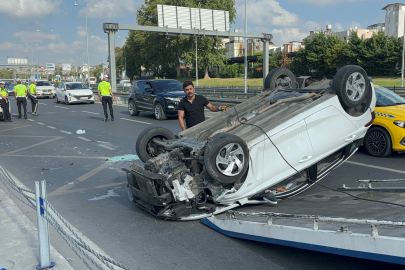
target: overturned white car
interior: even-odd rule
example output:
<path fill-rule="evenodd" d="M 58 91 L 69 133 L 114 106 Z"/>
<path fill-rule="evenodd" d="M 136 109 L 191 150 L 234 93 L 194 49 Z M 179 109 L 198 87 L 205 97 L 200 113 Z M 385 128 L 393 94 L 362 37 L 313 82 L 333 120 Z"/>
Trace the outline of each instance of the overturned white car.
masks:
<path fill-rule="evenodd" d="M 148 128 L 139 136 L 136 145 L 137 154 L 145 164 L 141 166 L 132 163 L 130 170 L 124 169 L 127 173 L 129 195 L 137 204 L 153 214 L 166 219 L 189 220 L 201 218 L 242 205 L 266 203 L 276 204 L 278 200 L 293 196 L 310 187 L 350 157 L 358 148 L 367 130 L 374 120 L 374 109 L 376 101 L 373 84 L 362 67 L 350 65 L 339 69 L 333 80 L 325 78 L 307 78 L 300 89 L 297 80 L 290 70 L 283 68 L 278 68 L 271 71 L 266 78 L 265 91 L 258 95 L 213 118 L 175 135 L 167 129 L 159 127 Z"/>

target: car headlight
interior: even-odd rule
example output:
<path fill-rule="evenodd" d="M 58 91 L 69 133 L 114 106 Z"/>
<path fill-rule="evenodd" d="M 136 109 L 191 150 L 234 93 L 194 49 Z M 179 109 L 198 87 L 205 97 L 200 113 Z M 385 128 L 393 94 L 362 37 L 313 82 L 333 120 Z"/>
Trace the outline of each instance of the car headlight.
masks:
<path fill-rule="evenodd" d="M 176 97 L 165 97 L 166 100 L 175 101 L 179 102 L 181 99 L 182 98 Z"/>
<path fill-rule="evenodd" d="M 394 124 L 402 128 L 405 128 L 405 121 L 394 121 Z"/>

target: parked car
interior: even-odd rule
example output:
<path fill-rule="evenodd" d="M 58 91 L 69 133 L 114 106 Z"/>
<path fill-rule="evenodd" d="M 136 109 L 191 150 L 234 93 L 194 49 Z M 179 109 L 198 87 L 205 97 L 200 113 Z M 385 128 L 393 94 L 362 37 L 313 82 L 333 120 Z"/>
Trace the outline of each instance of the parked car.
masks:
<path fill-rule="evenodd" d="M 9 96 L 14 96 L 14 85 L 13 83 L 9 81 L 5 81 L 5 86 L 7 90 Z"/>
<path fill-rule="evenodd" d="M 56 94 L 56 91 L 54 86 L 47 80 L 37 80 L 36 91 L 36 95 L 38 98 L 41 97 L 49 98 L 50 97 L 55 98 Z M 29 88 L 30 83 L 27 83 L 27 84 Z"/>
<path fill-rule="evenodd" d="M 297 85 L 295 75 L 287 68 L 278 68 L 271 71 L 265 79 L 265 91 L 231 109 L 175 135 L 170 131 L 161 127 L 151 127 L 144 130 L 138 137 L 135 147 L 138 156 L 145 164 L 141 166 L 133 163 L 129 169 L 122 168 L 127 174 L 129 197 L 141 207 L 153 214 L 164 219 L 185 220 L 198 219 L 246 204 L 276 204 L 280 200 L 294 196 L 312 186 L 356 152 L 374 119 L 374 111 L 376 100 L 373 83 L 361 67 L 350 65 L 339 69 L 332 81 L 326 78 L 311 81 L 311 84 L 301 89 L 296 89 Z"/>
<path fill-rule="evenodd" d="M 385 157 L 390 155 L 394 151 L 402 152 L 405 151 L 405 99 L 391 91 L 383 87 L 375 87 L 376 97 L 377 97 L 375 113 L 376 113 L 376 118 L 373 124 L 365 136 L 363 144 L 368 154 L 377 157 Z"/>
<path fill-rule="evenodd" d="M 146 111 L 153 112 L 157 120 L 165 120 L 169 116 L 178 116 L 177 108 L 181 99 L 186 96 L 183 90 L 182 84 L 176 80 L 168 80 L 161 79 L 157 80 L 140 80 L 135 82 L 130 91 L 128 103 L 128 109 L 131 116 L 138 116 L 141 111 Z"/>
<path fill-rule="evenodd" d="M 121 80 L 118 85 L 118 86 L 123 87 L 131 87 L 131 83 L 130 80 Z"/>
<path fill-rule="evenodd" d="M 84 83 L 78 82 L 62 82 L 64 83 L 60 83 L 56 91 L 56 102 L 59 103 L 62 101 L 67 105 L 74 103 L 87 103 L 94 104 L 95 100 L 95 98 L 93 92 Z"/>

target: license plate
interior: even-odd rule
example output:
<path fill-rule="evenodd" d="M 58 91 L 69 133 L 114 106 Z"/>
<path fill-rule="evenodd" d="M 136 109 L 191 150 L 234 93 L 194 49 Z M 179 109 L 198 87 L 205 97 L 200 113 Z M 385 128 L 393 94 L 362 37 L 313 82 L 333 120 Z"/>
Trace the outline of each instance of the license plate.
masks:
<path fill-rule="evenodd" d="M 87 97 L 80 97 L 80 100 L 87 100 L 89 98 Z"/>

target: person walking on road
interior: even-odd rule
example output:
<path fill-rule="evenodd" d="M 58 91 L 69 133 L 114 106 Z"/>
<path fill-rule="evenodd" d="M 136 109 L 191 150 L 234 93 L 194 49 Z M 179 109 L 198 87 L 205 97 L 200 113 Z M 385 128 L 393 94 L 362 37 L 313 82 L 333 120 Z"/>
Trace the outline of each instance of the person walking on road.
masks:
<path fill-rule="evenodd" d="M 3 113 L 3 120 L 6 122 L 12 122 L 10 113 L 9 108 L 9 101 L 7 97 L 8 97 L 8 93 L 5 87 L 5 83 L 4 81 L 0 81 L 0 106 L 2 107 Z"/>
<path fill-rule="evenodd" d="M 183 89 L 186 95 L 187 96 L 180 100 L 178 107 L 178 118 L 180 126 L 183 131 L 187 128 L 190 128 L 204 121 L 205 121 L 204 107 L 207 107 L 210 111 L 215 112 L 227 110 L 226 106 L 217 107 L 209 103 L 209 101 L 203 96 L 195 94 L 195 89 L 193 83 L 190 81 L 185 81 L 183 84 Z M 186 126 L 184 121 L 184 117 L 186 121 Z"/>
<path fill-rule="evenodd" d="M 32 113 L 34 115 L 38 115 L 37 110 L 39 101 L 38 103 L 38 101 L 36 97 L 36 85 L 37 83 L 35 79 L 32 84 L 29 87 L 28 97 L 31 101 Z"/>
<path fill-rule="evenodd" d="M 98 97 L 100 102 L 101 100 L 103 108 L 105 117 L 103 121 L 108 121 L 107 104 L 108 104 L 110 112 L 111 117 L 111 121 L 114 121 L 114 117 L 112 103 L 114 100 L 114 96 L 109 82 L 107 81 L 109 80 L 107 75 L 106 74 L 103 78 L 104 80 L 98 84 Z"/>
<path fill-rule="evenodd" d="M 21 118 L 21 105 L 23 106 L 24 112 L 24 118 L 27 119 L 27 97 L 26 99 L 27 92 L 27 88 L 25 85 L 21 84 L 21 79 L 17 78 L 19 79 L 16 79 L 17 84 L 14 88 L 14 94 L 17 104 L 18 110 L 18 114 L 17 118 Z"/>

